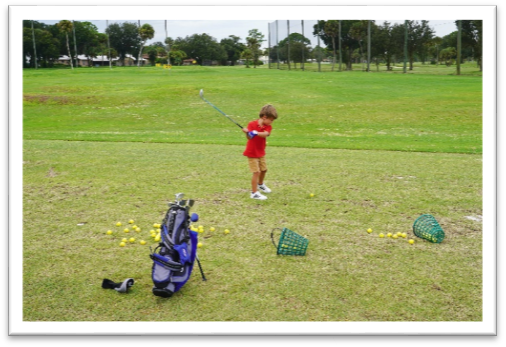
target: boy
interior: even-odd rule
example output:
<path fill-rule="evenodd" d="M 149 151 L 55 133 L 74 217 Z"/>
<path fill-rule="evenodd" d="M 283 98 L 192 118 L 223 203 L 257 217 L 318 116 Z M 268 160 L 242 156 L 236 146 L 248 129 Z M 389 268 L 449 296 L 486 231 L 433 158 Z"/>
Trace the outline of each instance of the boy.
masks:
<path fill-rule="evenodd" d="M 248 157 L 250 171 L 252 172 L 251 187 L 252 185 L 251 199 L 265 200 L 268 198 L 261 194 L 259 190 L 265 193 L 269 193 L 272 191 L 264 184 L 264 180 L 267 170 L 265 156 L 266 138 L 270 135 L 272 128 L 271 124 L 278 117 L 276 110 L 273 106 L 268 104 L 263 107 L 259 114 L 259 119 L 249 123 L 247 127 L 242 129 L 248 140 L 245 151 L 244 151 L 243 155 Z"/>

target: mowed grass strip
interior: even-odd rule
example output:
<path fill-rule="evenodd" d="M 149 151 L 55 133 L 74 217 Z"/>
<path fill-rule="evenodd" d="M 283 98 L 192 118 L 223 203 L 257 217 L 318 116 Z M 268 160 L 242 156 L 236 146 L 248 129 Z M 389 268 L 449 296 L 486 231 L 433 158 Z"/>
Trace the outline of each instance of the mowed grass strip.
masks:
<path fill-rule="evenodd" d="M 244 137 L 233 124 L 199 98 L 199 89 L 204 89 L 206 98 L 244 126 L 251 120 L 256 118 L 261 107 L 268 102 L 274 104 L 280 116 L 274 125 L 274 136 L 268 140 L 270 146 L 310 148 L 332 148 L 461 153 L 482 153 L 482 78 L 471 74 L 461 76 L 430 74 L 365 73 L 361 71 L 326 73 L 270 70 L 265 67 L 254 69 L 239 67 L 175 67 L 169 71 L 150 67 L 141 69 L 135 68 L 93 69 L 24 71 L 24 139 L 136 142 L 153 142 L 243 145 Z"/>

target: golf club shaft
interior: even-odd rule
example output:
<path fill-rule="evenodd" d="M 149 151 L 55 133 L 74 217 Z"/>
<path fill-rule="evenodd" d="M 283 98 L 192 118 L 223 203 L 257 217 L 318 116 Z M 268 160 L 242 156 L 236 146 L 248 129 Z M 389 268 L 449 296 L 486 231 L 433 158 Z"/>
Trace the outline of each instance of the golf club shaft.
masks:
<path fill-rule="evenodd" d="M 226 117 L 235 124 L 242 129 L 244 128 L 238 123 L 222 111 L 210 102 L 207 100 L 202 96 L 200 97 L 207 103 L 214 108 L 219 112 Z"/>

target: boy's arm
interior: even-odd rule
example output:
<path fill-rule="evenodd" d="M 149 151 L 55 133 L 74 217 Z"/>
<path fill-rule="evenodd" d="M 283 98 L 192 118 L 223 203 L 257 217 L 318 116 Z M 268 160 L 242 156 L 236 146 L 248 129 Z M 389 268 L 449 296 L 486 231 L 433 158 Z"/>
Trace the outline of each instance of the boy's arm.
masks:
<path fill-rule="evenodd" d="M 249 129 L 247 128 L 242 128 L 242 131 L 246 134 L 246 138 L 249 140 L 255 136 L 251 136 L 250 133 Z"/>
<path fill-rule="evenodd" d="M 260 132 L 256 135 L 263 138 L 264 138 L 268 137 L 270 134 L 270 132 L 266 131 L 262 132 Z"/>

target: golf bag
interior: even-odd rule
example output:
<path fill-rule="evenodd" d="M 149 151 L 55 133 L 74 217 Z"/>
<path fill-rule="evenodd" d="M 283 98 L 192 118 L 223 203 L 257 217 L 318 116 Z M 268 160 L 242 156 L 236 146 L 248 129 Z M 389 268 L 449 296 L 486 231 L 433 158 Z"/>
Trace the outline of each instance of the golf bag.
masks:
<path fill-rule="evenodd" d="M 154 285 L 152 291 L 154 295 L 166 298 L 170 297 L 176 292 L 180 290 L 189 279 L 196 259 L 196 254 L 198 239 L 198 234 L 190 229 L 190 220 L 194 222 L 198 221 L 198 215 L 194 213 L 190 218 L 189 213 L 194 201 L 192 200 L 176 200 L 184 194 L 178 194 L 175 202 L 169 204 L 169 208 L 163 220 L 161 227 L 161 239 L 159 245 L 151 252 L 150 257 L 153 261 L 152 270 L 152 278 Z M 199 262 L 199 267 L 204 281 L 205 278 Z"/>

